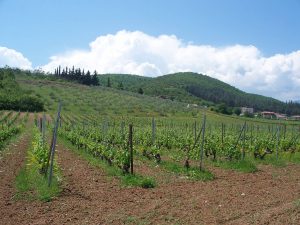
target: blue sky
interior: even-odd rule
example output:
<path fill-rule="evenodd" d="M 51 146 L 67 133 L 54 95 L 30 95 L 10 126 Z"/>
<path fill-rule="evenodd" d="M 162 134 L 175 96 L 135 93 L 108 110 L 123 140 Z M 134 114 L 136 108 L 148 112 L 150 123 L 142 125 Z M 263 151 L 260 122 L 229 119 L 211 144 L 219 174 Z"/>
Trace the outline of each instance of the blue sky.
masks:
<path fill-rule="evenodd" d="M 95 41 L 100 37 L 105 37 L 109 34 L 125 39 L 148 43 L 157 39 L 162 35 L 170 37 L 176 36 L 176 39 L 181 47 L 194 46 L 209 46 L 213 48 L 210 52 L 222 51 L 222 49 L 239 45 L 246 48 L 237 50 L 247 52 L 259 61 L 263 58 L 270 59 L 274 65 L 273 57 L 277 54 L 288 56 L 293 65 L 298 59 L 298 52 L 300 48 L 300 0 L 209 0 L 205 1 L 197 0 L 126 0 L 113 0 L 107 1 L 85 0 L 0 0 L 0 46 L 16 51 L 29 61 L 32 68 L 40 67 L 45 68 L 51 68 L 47 64 L 58 64 L 53 62 L 59 57 L 61 64 L 71 64 L 70 58 L 84 57 L 81 61 L 90 60 L 85 53 L 92 50 L 90 43 L 97 42 L 103 51 L 103 42 Z M 190 62 L 175 69 L 169 65 L 179 61 L 168 62 L 168 66 L 158 66 L 161 55 L 153 58 L 154 53 L 152 51 L 150 56 L 143 61 L 135 58 L 126 59 L 122 58 L 124 62 L 134 62 L 129 65 L 121 64 L 115 72 L 127 72 L 126 68 L 136 68 L 128 71 L 145 73 L 141 75 L 157 75 L 178 70 L 195 70 L 195 72 L 211 72 L 213 76 L 247 91 L 258 93 L 265 93 L 267 89 L 272 88 L 271 83 L 257 87 L 256 83 L 251 86 L 242 85 L 235 81 L 233 75 L 225 76 L 229 72 L 225 70 L 222 76 L 222 70 L 215 71 L 211 68 L 198 67 Z M 295 92 L 286 94 L 282 92 L 291 88 L 287 82 L 283 87 L 274 86 L 281 95 L 271 92 L 266 94 L 282 99 L 294 99 L 299 97 Z M 298 79 L 298 67 L 290 70 L 281 70 L 282 76 L 286 76 L 290 73 L 297 73 L 291 78 L 291 82 Z M 88 68 L 100 70 L 95 64 L 85 64 Z M 238 65 L 237 71 L 247 71 L 244 65 Z M 283 64 L 276 59 L 275 69 Z M 81 51 L 83 53 L 75 56 L 74 51 Z M 122 35 L 116 35 L 121 31 L 129 31 Z M 134 51 L 130 49 L 130 54 L 137 55 Z M 290 54 L 297 52 L 296 58 Z M 136 31 L 142 32 L 139 34 L 130 33 Z M 191 59 L 194 53 L 188 52 Z M 279 77 L 278 83 L 285 77 Z M 266 80 L 272 79 L 273 73 Z M 256 49 L 249 49 L 252 45 Z M 121 39 L 113 39 L 118 42 Z M 236 47 L 231 51 L 237 51 Z M 143 55 L 140 51 L 138 55 Z M 101 67 L 106 68 L 106 64 Z M 161 52 L 165 51 L 162 47 Z"/>

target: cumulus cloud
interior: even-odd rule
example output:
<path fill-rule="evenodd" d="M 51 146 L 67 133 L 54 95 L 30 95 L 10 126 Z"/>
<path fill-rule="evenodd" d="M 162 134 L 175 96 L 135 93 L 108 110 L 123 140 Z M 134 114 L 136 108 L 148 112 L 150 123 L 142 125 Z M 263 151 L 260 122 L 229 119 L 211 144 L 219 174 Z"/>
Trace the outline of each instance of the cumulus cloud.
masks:
<path fill-rule="evenodd" d="M 279 54 L 268 57 L 264 57 L 261 51 L 254 46 L 249 45 L 237 45 L 222 47 L 217 47 L 206 45 L 198 45 L 187 43 L 173 35 L 169 35 L 151 36 L 139 31 L 132 32 L 123 30 L 116 33 L 103 36 L 100 36 L 90 43 L 88 50 L 76 50 L 59 54 L 51 57 L 49 63 L 42 67 L 45 71 L 49 71 L 53 72 L 56 67 L 60 65 L 70 67 L 74 65 L 80 67 L 91 70 L 96 70 L 100 73 L 125 73 L 142 75 L 147 76 L 158 76 L 170 73 L 188 71 L 196 72 L 208 75 L 228 83 L 246 91 L 271 96 L 282 100 L 293 99 L 300 99 L 300 94 L 298 91 L 300 87 L 300 51 L 292 52 L 288 54 Z"/>
<path fill-rule="evenodd" d="M 32 69 L 32 63 L 25 57 L 19 52 L 18 52 L 15 50 L 0 46 L 0 67 L 8 66 L 13 67 L 17 67 L 23 69 Z"/>

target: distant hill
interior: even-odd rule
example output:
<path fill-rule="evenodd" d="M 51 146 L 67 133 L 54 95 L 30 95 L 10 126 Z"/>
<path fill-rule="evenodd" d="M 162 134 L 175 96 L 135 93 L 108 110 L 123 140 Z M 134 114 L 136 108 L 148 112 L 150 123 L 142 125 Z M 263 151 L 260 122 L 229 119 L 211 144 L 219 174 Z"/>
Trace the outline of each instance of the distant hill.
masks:
<path fill-rule="evenodd" d="M 118 114 L 122 108 L 129 112 L 135 111 L 138 114 L 152 114 L 153 110 L 154 112 L 161 115 L 168 114 L 187 113 L 182 107 L 186 108 L 187 104 L 194 104 L 211 107 L 218 112 L 229 114 L 233 112 L 238 112 L 233 108 L 243 106 L 252 107 L 257 111 L 272 111 L 284 113 L 291 115 L 300 114 L 300 104 L 292 102 L 285 103 L 270 97 L 246 93 L 230 85 L 208 76 L 195 73 L 186 72 L 166 75 L 155 78 L 124 74 L 114 74 L 98 75 L 100 87 L 91 86 L 89 90 L 94 90 L 93 98 L 98 100 L 102 98 L 105 102 L 106 112 L 109 108 Z M 53 110 L 51 102 L 60 98 L 52 87 L 47 94 L 41 94 L 42 90 L 36 88 L 43 79 L 46 85 L 53 80 L 53 84 L 67 87 L 71 85 L 76 85 L 76 81 L 70 81 L 37 71 L 23 71 L 18 69 L 2 68 L 0 72 L 2 78 L 0 101 L 1 109 L 16 109 L 34 111 L 40 111 L 44 108 L 43 104 L 39 105 L 40 101 L 45 102 L 46 109 Z M 81 107 L 86 103 L 88 97 L 79 93 L 82 100 Z M 103 104 L 100 108 L 95 105 L 92 106 L 98 111 L 103 110 Z M 14 80 L 14 76 L 21 82 L 20 88 Z M 35 85 L 27 86 L 29 80 Z M 88 85 L 77 86 L 81 88 L 84 86 L 88 87 Z M 105 98 L 100 95 L 105 93 Z M 95 97 L 99 94 L 99 98 Z M 228 110 L 224 110 L 227 106 Z M 80 109 L 84 111 L 84 107 Z M 93 104 L 92 101 L 88 104 Z M 142 93 L 143 95 L 137 94 Z M 27 91 L 22 90 L 27 89 Z"/>
<path fill-rule="evenodd" d="M 141 87 L 145 95 L 156 96 L 163 98 L 204 105 L 208 105 L 224 103 L 230 107 L 239 107 L 243 106 L 252 107 L 257 111 L 272 111 L 290 114 L 300 114 L 300 104 L 291 102 L 285 103 L 273 98 L 260 95 L 246 93 L 230 85 L 218 80 L 205 75 L 189 72 L 182 73 L 177 73 L 161 76 L 156 78 L 152 78 L 134 75 L 116 74 L 107 74 L 99 76 L 100 84 L 106 86 L 109 78 L 112 87 L 137 92 Z"/>

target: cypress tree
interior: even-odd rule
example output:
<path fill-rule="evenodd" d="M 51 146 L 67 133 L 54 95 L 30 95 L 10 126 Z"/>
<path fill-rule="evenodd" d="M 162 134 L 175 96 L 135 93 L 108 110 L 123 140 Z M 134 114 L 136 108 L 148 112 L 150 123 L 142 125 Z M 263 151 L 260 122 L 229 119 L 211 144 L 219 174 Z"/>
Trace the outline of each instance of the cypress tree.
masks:
<path fill-rule="evenodd" d="M 99 82 L 99 80 L 97 76 L 97 72 L 95 70 L 94 73 L 92 77 L 92 84 L 96 86 L 99 85 L 100 85 Z"/>

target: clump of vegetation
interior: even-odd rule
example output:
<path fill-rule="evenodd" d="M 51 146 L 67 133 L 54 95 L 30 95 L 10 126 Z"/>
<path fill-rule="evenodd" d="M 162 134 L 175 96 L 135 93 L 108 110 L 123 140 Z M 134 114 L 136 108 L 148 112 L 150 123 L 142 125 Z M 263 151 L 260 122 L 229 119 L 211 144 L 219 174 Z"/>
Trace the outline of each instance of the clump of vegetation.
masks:
<path fill-rule="evenodd" d="M 43 111 L 44 109 L 44 105 L 43 103 L 38 97 L 34 96 L 32 92 L 21 89 L 15 79 L 14 70 L 9 68 L 0 68 L 0 110 L 9 110 L 32 111 L 30 112 L 39 111 Z"/>
<path fill-rule="evenodd" d="M 144 188 L 154 188 L 156 185 L 156 183 L 154 179 L 150 177 L 144 177 L 139 175 L 135 175 L 127 174 L 129 175 L 125 175 L 122 179 L 122 183 L 126 186 L 138 186 Z"/>
<path fill-rule="evenodd" d="M 48 180 L 46 175 L 45 177 L 45 168 L 47 161 L 48 156 L 48 152 L 45 144 L 39 131 L 36 128 L 34 131 L 34 137 L 32 143 L 32 145 L 28 151 L 28 155 L 26 164 L 19 173 L 16 178 L 16 186 L 17 190 L 16 199 L 25 199 L 32 200 L 37 199 L 43 201 L 50 201 L 51 199 L 59 194 L 61 190 L 59 182 L 60 182 L 60 173 L 56 164 L 54 164 L 54 171 L 55 176 L 52 178 L 52 182 L 50 186 L 48 186 Z"/>
<path fill-rule="evenodd" d="M 197 180 L 206 181 L 212 180 L 215 178 L 213 174 L 210 172 L 206 170 L 201 170 L 198 168 L 189 166 L 189 168 L 186 168 L 182 166 L 175 162 L 169 161 L 165 161 L 161 163 L 162 168 L 163 168 L 168 171 L 173 172 L 173 173 L 188 176 L 186 177 L 193 180 Z"/>

